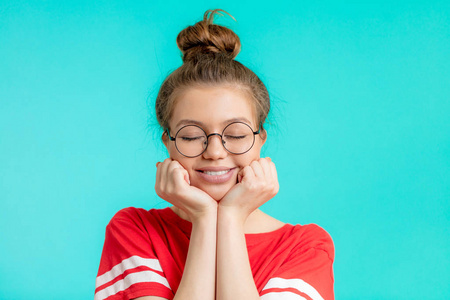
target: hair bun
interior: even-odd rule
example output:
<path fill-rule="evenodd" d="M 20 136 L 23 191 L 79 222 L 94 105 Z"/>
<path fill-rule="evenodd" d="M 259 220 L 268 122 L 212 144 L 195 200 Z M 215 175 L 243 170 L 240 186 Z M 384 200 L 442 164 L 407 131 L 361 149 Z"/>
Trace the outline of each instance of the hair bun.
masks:
<path fill-rule="evenodd" d="M 205 12 L 203 20 L 182 30 L 177 37 L 177 44 L 183 55 L 183 62 L 185 62 L 201 55 L 214 54 L 220 53 L 231 59 L 234 59 L 240 51 L 241 46 L 239 37 L 234 32 L 228 28 L 223 26 L 213 24 L 214 14 L 223 15 L 218 11 L 221 11 L 226 13 L 235 20 L 232 16 L 222 9 L 216 9 L 214 10 L 209 10 Z"/>

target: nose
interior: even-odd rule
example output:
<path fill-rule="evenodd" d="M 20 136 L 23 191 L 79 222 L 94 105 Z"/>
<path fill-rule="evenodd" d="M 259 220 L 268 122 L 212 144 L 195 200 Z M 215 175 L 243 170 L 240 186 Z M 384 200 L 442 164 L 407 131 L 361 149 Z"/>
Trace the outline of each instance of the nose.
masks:
<path fill-rule="evenodd" d="M 203 154 L 204 159 L 220 159 L 226 157 L 228 154 L 222 143 L 222 139 L 220 135 L 218 134 L 211 134 L 208 138 L 208 143 L 207 148 Z"/>

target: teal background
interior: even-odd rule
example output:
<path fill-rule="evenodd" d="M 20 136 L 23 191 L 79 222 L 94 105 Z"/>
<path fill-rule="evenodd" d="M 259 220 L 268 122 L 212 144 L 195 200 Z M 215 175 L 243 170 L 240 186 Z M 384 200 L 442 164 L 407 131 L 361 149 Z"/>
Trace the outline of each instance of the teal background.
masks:
<path fill-rule="evenodd" d="M 231 27 L 241 38 L 242 50 L 237 59 L 255 71 L 268 86 L 273 102 L 267 146 L 263 154 L 272 157 L 278 168 L 281 192 L 262 209 L 285 222 L 306 224 L 317 223 L 329 232 L 335 243 L 335 291 L 337 299 L 450 299 L 450 100 L 450 6 L 448 1 L 371 1 L 363 3 L 355 1 L 276 1 L 79 1 L 0 1 L 0 299 L 92 299 L 106 225 L 115 212 L 124 207 L 162 208 L 167 204 L 154 193 L 155 163 L 166 156 L 151 106 L 166 74 L 182 64 L 175 40 L 179 31 L 201 19 L 204 11 L 211 8 L 224 8 L 236 18 L 220 17 L 217 22 Z"/>

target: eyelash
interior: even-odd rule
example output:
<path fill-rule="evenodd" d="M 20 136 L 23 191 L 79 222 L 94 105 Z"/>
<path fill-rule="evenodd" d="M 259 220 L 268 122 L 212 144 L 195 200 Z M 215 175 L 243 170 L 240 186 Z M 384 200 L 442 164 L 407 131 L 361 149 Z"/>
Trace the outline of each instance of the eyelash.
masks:
<path fill-rule="evenodd" d="M 226 136 L 226 138 L 233 139 L 242 139 L 246 137 L 244 136 Z"/>
<path fill-rule="evenodd" d="M 188 141 L 192 141 L 200 139 L 202 137 L 181 137 L 182 140 Z"/>

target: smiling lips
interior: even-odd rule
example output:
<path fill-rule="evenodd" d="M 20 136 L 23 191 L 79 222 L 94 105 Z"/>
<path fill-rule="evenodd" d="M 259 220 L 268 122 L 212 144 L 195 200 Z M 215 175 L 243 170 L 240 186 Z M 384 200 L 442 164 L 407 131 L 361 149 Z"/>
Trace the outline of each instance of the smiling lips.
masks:
<path fill-rule="evenodd" d="M 200 177 L 200 178 L 209 183 L 213 183 L 217 184 L 220 183 L 224 183 L 231 179 L 233 176 L 235 172 L 236 168 L 216 167 L 210 167 L 206 168 L 198 169 L 197 172 Z"/>

